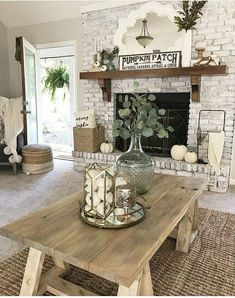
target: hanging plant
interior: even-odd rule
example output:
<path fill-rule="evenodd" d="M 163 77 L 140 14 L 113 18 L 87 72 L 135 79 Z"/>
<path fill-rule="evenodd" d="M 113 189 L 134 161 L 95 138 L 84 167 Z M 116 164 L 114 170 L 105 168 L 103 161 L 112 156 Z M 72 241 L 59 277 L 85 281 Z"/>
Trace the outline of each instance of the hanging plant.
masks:
<path fill-rule="evenodd" d="M 197 20 L 203 15 L 202 13 L 202 9 L 206 3 L 208 1 L 193 1 L 191 5 L 190 6 L 189 1 L 182 1 L 181 8 L 183 10 L 177 11 L 180 16 L 176 16 L 174 17 L 175 23 L 178 27 L 178 31 L 180 31 L 185 30 L 186 32 L 189 30 L 196 29 L 195 26 L 197 24 Z"/>
<path fill-rule="evenodd" d="M 51 100 L 54 101 L 55 99 L 55 93 L 57 88 L 65 88 L 65 87 L 69 88 L 69 74 L 66 66 L 61 64 L 46 68 L 47 75 L 46 76 L 43 80 L 44 85 L 44 89 L 43 90 L 48 92 L 51 97 Z M 66 90 L 64 90 L 63 100 L 64 99 L 65 99 L 66 94 Z"/>

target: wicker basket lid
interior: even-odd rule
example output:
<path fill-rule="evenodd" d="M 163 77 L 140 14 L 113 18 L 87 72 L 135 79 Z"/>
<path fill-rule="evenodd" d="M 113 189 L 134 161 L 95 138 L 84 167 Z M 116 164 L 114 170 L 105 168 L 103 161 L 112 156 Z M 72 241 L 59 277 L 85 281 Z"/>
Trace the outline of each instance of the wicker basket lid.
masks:
<path fill-rule="evenodd" d="M 22 152 L 23 153 L 30 154 L 28 153 L 33 154 L 38 154 L 36 153 L 43 154 L 43 153 L 47 154 L 52 152 L 52 150 L 50 146 L 38 144 L 34 144 L 32 145 L 27 145 L 23 147 Z"/>

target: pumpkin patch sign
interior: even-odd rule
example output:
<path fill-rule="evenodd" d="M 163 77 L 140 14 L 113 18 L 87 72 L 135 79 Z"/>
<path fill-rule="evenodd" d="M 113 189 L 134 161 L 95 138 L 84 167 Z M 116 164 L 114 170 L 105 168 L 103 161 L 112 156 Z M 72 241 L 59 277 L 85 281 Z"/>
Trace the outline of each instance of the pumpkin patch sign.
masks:
<path fill-rule="evenodd" d="M 119 69 L 122 70 L 137 70 L 146 69 L 163 68 L 167 68 L 180 67 L 181 65 L 181 51 L 173 51 L 171 52 L 161 52 L 142 54 L 124 55 L 120 55 L 119 58 Z"/>

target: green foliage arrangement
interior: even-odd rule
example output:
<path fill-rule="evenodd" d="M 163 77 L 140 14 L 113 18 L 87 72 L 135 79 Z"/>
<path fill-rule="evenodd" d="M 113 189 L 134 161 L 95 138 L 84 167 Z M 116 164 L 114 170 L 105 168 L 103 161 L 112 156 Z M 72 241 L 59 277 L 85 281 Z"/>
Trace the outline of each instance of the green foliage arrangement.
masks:
<path fill-rule="evenodd" d="M 173 132 L 175 130 L 169 125 L 166 129 L 163 124 L 159 121 L 165 114 L 165 109 L 159 109 L 154 103 L 156 98 L 153 94 L 147 93 L 143 95 L 133 94 L 129 99 L 126 95 L 124 99 L 121 95 L 118 99 L 122 104 L 122 108 L 118 112 L 121 119 L 116 119 L 113 123 L 113 136 L 116 137 L 120 136 L 124 139 L 128 139 L 133 133 L 141 135 L 145 137 L 150 137 L 156 134 L 160 138 L 169 137 L 169 132 Z"/>
<path fill-rule="evenodd" d="M 49 95 L 51 96 L 51 100 L 54 101 L 55 99 L 55 93 L 57 88 L 62 88 L 66 87 L 69 88 L 69 74 L 65 65 L 59 64 L 54 66 L 46 68 L 47 75 L 46 76 L 43 80 L 44 86 L 44 91 L 48 91 Z M 64 94 L 63 99 L 65 99 L 66 91 L 64 91 Z"/>
<path fill-rule="evenodd" d="M 117 46 L 115 46 L 111 52 L 111 50 L 107 50 L 103 49 L 101 53 L 102 64 L 103 63 L 105 62 L 103 61 L 111 61 L 118 55 L 119 51 L 119 47 Z"/>
<path fill-rule="evenodd" d="M 190 7 L 189 1 L 182 1 L 181 8 L 183 10 L 179 11 L 176 11 L 181 15 L 179 16 L 175 16 L 174 18 L 176 23 L 178 27 L 178 31 L 186 30 L 184 31 L 188 32 L 187 31 L 192 29 L 196 29 L 195 26 L 197 24 L 197 20 L 203 15 L 202 13 L 202 9 L 206 3 L 208 1 L 192 1 L 192 3 Z"/>

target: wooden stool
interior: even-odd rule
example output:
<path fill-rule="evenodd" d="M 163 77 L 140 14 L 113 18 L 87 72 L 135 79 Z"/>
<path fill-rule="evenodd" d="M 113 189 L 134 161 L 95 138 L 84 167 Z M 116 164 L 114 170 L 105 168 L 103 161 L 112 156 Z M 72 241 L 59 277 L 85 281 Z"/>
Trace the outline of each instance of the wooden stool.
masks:
<path fill-rule="evenodd" d="M 52 150 L 49 146 L 45 145 L 40 145 L 34 144 L 36 145 L 27 145 L 23 147 L 22 152 L 22 169 L 23 173 L 28 174 L 39 174 L 47 172 L 53 169 L 54 166 L 53 161 L 53 157 Z"/>

